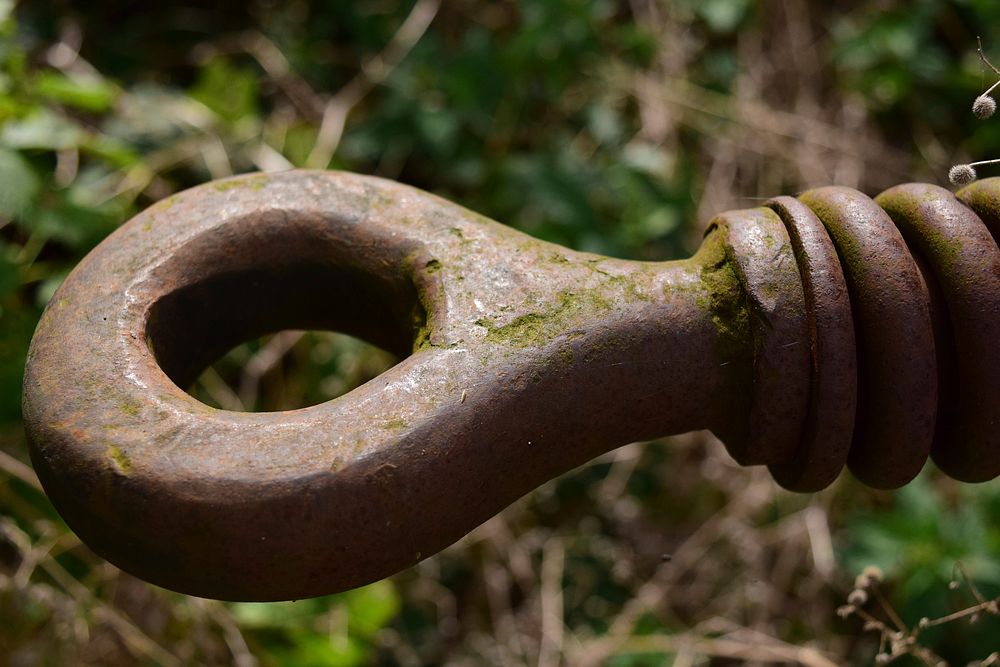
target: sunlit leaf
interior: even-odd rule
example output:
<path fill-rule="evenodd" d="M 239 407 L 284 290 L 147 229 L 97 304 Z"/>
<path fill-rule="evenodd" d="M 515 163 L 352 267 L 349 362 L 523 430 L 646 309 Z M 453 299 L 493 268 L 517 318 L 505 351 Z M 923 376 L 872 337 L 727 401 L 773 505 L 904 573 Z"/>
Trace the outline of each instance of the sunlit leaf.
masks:
<path fill-rule="evenodd" d="M 60 150 L 76 147 L 85 138 L 85 133 L 80 127 L 57 112 L 49 109 L 42 109 L 23 119 L 7 122 L 0 133 L 0 142 L 12 148 Z"/>
<path fill-rule="evenodd" d="M 357 632 L 360 636 L 371 637 L 398 613 L 400 606 L 400 600 L 395 588 L 389 581 L 383 580 L 346 593 L 345 597 L 353 632 Z"/>
<path fill-rule="evenodd" d="M 105 111 L 113 105 L 117 96 L 117 88 L 101 78 L 94 76 L 75 78 L 70 78 L 60 73 L 48 71 L 41 74 L 35 82 L 34 91 L 43 98 L 65 105 L 92 112 L 100 112 Z"/>
<path fill-rule="evenodd" d="M 257 114 L 257 75 L 251 68 L 235 66 L 225 59 L 216 57 L 200 70 L 198 80 L 189 95 L 203 104 L 225 120 L 232 122 Z"/>

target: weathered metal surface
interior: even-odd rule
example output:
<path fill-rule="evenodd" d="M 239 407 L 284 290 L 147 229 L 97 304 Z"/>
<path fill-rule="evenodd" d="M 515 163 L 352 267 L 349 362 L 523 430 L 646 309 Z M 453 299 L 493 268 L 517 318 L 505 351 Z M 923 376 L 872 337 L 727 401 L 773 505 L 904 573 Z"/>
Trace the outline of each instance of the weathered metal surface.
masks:
<path fill-rule="evenodd" d="M 727 433 L 723 435 L 729 452 L 741 465 L 775 464 L 789 460 L 795 454 L 806 416 L 809 398 L 810 368 L 808 360 L 810 343 L 807 327 L 803 290 L 788 233 L 778 215 L 767 208 L 726 212 L 713 219 L 706 235 L 718 234 L 724 240 L 728 250 L 726 260 L 733 268 L 749 303 L 746 333 L 753 342 L 749 418 L 746 433 Z"/>
<path fill-rule="evenodd" d="M 179 194 L 151 208 L 117 231 L 81 263 L 56 294 L 35 335 L 27 369 L 24 407 L 35 467 L 57 508 L 88 545 L 125 569 L 169 588 L 211 597 L 242 599 L 297 598 L 349 588 L 392 574 L 443 548 L 538 484 L 618 444 L 668 433 L 720 426 L 732 419 L 727 397 L 738 394 L 737 345 L 719 346 L 712 308 L 741 308 L 712 298 L 696 261 L 646 265 L 578 253 L 530 238 L 438 198 L 388 181 L 345 174 L 303 172 L 232 179 Z M 376 379 L 335 401 L 291 412 L 243 414 L 210 409 L 182 391 L 203 367 L 235 343 L 268 331 L 290 328 L 333 329 L 361 335 L 407 358 Z"/>
<path fill-rule="evenodd" d="M 779 483 L 798 490 L 814 490 L 832 481 L 845 460 L 862 480 L 881 487 L 903 484 L 925 463 L 938 409 L 937 378 L 949 356 L 935 354 L 935 340 L 953 329 L 958 347 L 981 325 L 995 333 L 999 251 L 975 231 L 979 268 L 964 249 L 950 278 L 949 257 L 923 242 L 933 216 L 953 214 L 959 205 L 933 189 L 922 194 L 949 202 L 899 223 L 926 259 L 924 277 L 883 209 L 853 190 L 826 189 L 717 217 L 696 256 L 679 262 L 643 263 L 605 258 L 538 241 L 429 194 L 381 179 L 331 172 L 290 172 L 217 181 L 176 195 L 137 216 L 95 249 L 66 280 L 45 311 L 32 344 L 24 385 L 24 415 L 34 466 L 58 510 L 87 544 L 120 567 L 162 586 L 203 596 L 247 600 L 295 599 L 348 589 L 389 575 L 440 550 L 535 486 L 605 451 L 631 441 L 705 428 L 720 434 L 738 461 L 768 464 Z M 405 358 L 397 366 L 345 396 L 314 407 L 279 413 L 235 413 L 209 408 L 182 391 L 208 364 L 236 343 L 268 332 L 293 328 L 337 330 L 363 337 Z M 956 416 L 948 443 L 972 433 L 993 435 L 981 444 L 935 445 L 934 456 L 949 473 L 972 480 L 997 475 L 999 457 L 992 418 L 1000 409 L 995 382 L 961 362 L 958 376 L 972 382 L 956 402 L 942 400 L 940 410 Z M 933 232 L 964 234 L 970 214 L 954 214 L 963 221 Z M 971 355 L 997 358 L 979 343 Z M 979 198 L 1000 203 L 1000 192 Z"/>
<path fill-rule="evenodd" d="M 950 390 L 940 392 L 937 410 L 937 429 L 931 454 L 936 464 L 949 475 L 970 482 L 987 481 L 1000 474 L 1000 416 L 995 409 L 1000 403 L 1000 356 L 995 352 L 1000 336 L 1000 255 L 995 241 L 980 218 L 945 189 L 930 184 L 905 184 L 880 194 L 876 201 L 891 217 L 904 236 L 929 265 L 936 285 L 940 288 L 951 325 L 950 336 L 935 336 L 936 345 L 949 347 L 946 364 L 938 363 L 939 372 L 955 376 L 941 384 Z"/>
<path fill-rule="evenodd" d="M 854 311 L 856 329 L 859 391 L 854 438 L 847 465 L 862 482 L 877 488 L 895 488 L 908 482 L 922 469 L 933 439 L 937 401 L 937 376 L 929 297 L 917 267 L 903 239 L 886 213 L 864 194 L 847 188 L 829 186 L 804 193 L 799 199 L 815 212 L 827 229 L 840 256 Z"/>
<path fill-rule="evenodd" d="M 809 492 L 823 489 L 836 479 L 846 462 L 851 445 L 857 400 L 857 373 L 853 316 L 846 283 L 834 245 L 818 217 L 804 204 L 790 197 L 778 197 L 765 203 L 779 215 L 787 227 L 798 265 L 805 296 L 805 315 L 808 323 L 811 378 L 808 412 L 800 443 L 794 456 L 768 468 L 772 475 L 783 487 L 796 491 Z"/>

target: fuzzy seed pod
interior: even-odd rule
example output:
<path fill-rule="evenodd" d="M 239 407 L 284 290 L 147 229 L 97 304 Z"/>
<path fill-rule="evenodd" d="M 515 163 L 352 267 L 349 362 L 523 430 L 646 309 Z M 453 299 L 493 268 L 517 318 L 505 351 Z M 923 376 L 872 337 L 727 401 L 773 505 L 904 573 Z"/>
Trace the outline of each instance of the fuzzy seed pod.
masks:
<path fill-rule="evenodd" d="M 997 106 L 996 101 L 990 96 L 984 93 L 975 99 L 972 109 L 975 116 L 980 119 L 986 119 L 990 117 L 995 113 Z"/>
<path fill-rule="evenodd" d="M 977 177 L 975 169 L 971 165 L 965 164 L 959 164 L 950 168 L 948 175 L 950 182 L 956 185 L 965 185 L 974 181 Z"/>
<path fill-rule="evenodd" d="M 848 603 L 856 607 L 860 607 L 866 604 L 868 600 L 868 595 L 863 589 L 854 589 L 849 595 L 847 599 Z"/>

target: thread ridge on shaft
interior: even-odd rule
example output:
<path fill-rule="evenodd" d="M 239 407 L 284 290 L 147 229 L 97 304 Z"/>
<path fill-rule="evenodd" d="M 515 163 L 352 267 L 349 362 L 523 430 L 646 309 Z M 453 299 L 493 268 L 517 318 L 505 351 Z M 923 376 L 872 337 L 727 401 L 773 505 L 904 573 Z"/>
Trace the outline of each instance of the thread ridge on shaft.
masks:
<path fill-rule="evenodd" d="M 905 184 L 890 189 L 872 199 L 850 188 L 830 187 L 811 190 L 796 198 L 778 197 L 765 204 L 781 217 L 791 238 L 805 294 L 811 353 L 809 409 L 794 458 L 768 467 L 778 483 L 795 491 L 816 491 L 833 482 L 845 464 L 860 481 L 877 488 L 897 488 L 911 481 L 930 457 L 946 475 L 965 482 L 981 482 L 1000 477 L 1000 357 L 995 352 L 995 341 L 1000 339 L 1000 178 L 977 182 L 956 194 L 932 184 Z"/>

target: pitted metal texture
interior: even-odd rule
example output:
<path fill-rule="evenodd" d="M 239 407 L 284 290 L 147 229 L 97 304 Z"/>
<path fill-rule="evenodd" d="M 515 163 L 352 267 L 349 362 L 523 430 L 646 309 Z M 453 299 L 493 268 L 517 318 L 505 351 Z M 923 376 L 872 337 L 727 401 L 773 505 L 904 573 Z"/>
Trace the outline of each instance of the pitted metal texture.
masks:
<path fill-rule="evenodd" d="M 32 343 L 24 385 L 24 413 L 34 466 L 59 512 L 90 547 L 127 571 L 163 586 L 196 595 L 236 600 L 294 599 L 345 590 L 395 573 L 436 552 L 548 479 L 624 443 L 698 429 L 712 429 L 743 465 L 766 464 L 780 485 L 810 492 L 830 484 L 846 465 L 866 484 L 889 489 L 909 482 L 930 456 L 949 476 L 980 482 L 1000 475 L 998 354 L 990 347 L 1000 330 L 1000 180 L 981 181 L 955 195 L 931 185 L 899 185 L 873 200 L 846 188 L 824 188 L 716 217 L 693 258 L 671 262 L 633 262 L 577 252 L 526 236 L 432 195 L 390 181 L 345 173 L 297 171 L 216 181 L 173 196 L 137 216 L 98 246 L 64 282 L 46 309 Z M 211 409 L 183 391 L 207 365 L 240 341 L 283 329 L 329 329 L 357 335 L 396 353 L 403 361 L 362 387 L 324 404 L 283 413 L 238 413 Z"/>

